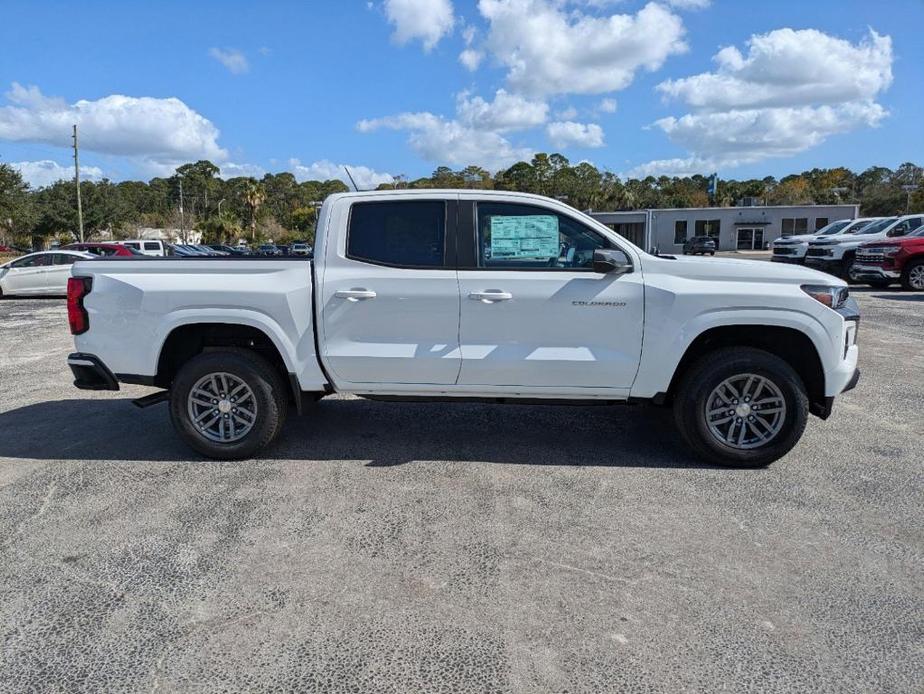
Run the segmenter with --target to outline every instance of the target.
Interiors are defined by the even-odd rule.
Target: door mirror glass
[[[593,271],[601,273],[607,273],[624,274],[632,271],[632,264],[628,257],[623,251],[616,249],[597,249],[593,255]]]

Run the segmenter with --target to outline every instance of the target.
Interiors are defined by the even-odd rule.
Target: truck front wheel
[[[279,433],[285,420],[288,403],[285,386],[277,370],[261,356],[248,350],[229,350],[202,353],[188,361],[179,371],[171,387],[170,404],[171,419],[177,432],[187,445],[207,457],[227,460],[247,458],[270,443]]]
[[[788,363],[769,352],[749,347],[720,348],[700,358],[689,370],[680,385],[674,404],[675,421],[683,438],[697,456],[708,462],[731,467],[758,467],[770,464],[790,451],[801,438],[807,422],[809,403],[802,380]]]
[[[920,291],[924,290],[924,260],[920,260],[909,263],[905,268],[902,274],[901,279],[902,287],[907,290],[914,291]]]

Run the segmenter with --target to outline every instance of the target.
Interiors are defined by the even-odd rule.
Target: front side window
[[[675,221],[674,238],[674,245],[681,245],[685,243],[687,238],[687,220],[679,220]]]
[[[127,247],[135,249],[140,250],[141,246],[141,244],[136,242],[126,242],[122,245],[128,246]]]
[[[399,201],[395,202],[371,202],[354,204],[351,209],[347,241],[347,257],[355,260],[390,266],[417,268],[439,268],[445,265],[445,248],[446,218],[445,203],[441,201]]]
[[[506,269],[553,269],[576,270],[592,269],[594,251],[611,247],[607,239],[571,218],[540,207],[505,203],[479,203],[477,211],[478,267]]]
[[[144,250],[151,250],[155,251],[160,250],[160,245],[156,242],[144,242]]]
[[[13,268],[27,268],[47,266],[51,264],[51,256],[46,254],[47,255],[35,255],[22,258],[12,263],[10,267]]]

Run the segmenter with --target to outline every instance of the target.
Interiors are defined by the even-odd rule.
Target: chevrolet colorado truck
[[[527,194],[495,191],[400,190],[338,194],[328,197],[320,210],[314,258],[169,258],[105,259],[74,264],[67,308],[77,351],[67,358],[78,388],[117,390],[121,382],[162,388],[137,402],[141,406],[168,399],[170,419],[182,440],[203,455],[221,459],[248,458],[279,436],[287,413],[337,391],[376,400],[559,404],[651,403],[673,407],[677,428],[691,451],[709,462],[742,467],[763,466],[785,455],[800,439],[810,413],[826,419],[835,397],[857,383],[857,306],[842,280],[805,268],[754,261],[648,255],[607,227],[559,201]]]
[[[805,257],[805,264],[845,279],[851,278],[851,269],[855,261],[857,250],[863,243],[904,236],[920,227],[924,221],[924,215],[914,214],[905,216],[886,218],[868,225],[853,234],[835,236],[829,239],[821,239],[810,242]]]
[[[881,220],[883,218],[861,218],[852,220],[838,220],[810,234],[804,234],[780,237],[771,244],[772,253],[771,260],[777,262],[801,264],[805,264],[805,256],[810,242],[818,240],[827,240],[832,237],[839,237],[855,233],[873,222]]]
[[[912,291],[924,291],[924,227],[902,238],[870,242],[862,245],[857,250],[855,263],[851,269],[851,279],[880,289],[899,281],[904,289]]]

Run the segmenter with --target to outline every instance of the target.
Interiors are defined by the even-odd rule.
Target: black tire
[[[747,347],[721,348],[700,358],[684,375],[674,401],[674,418],[681,436],[696,456],[707,462],[728,467],[749,468],[766,466],[782,457],[794,447],[804,432],[809,412],[809,403],[802,380],[792,367],[782,359],[766,351]],[[710,431],[706,413],[707,401],[715,388],[727,379],[742,374],[755,374],[769,380],[779,391],[786,405],[785,413],[780,415],[782,424],[778,432],[765,444],[755,448],[743,449],[722,442]]]
[[[183,365],[173,382],[170,393],[170,413],[173,426],[182,440],[194,450],[207,457],[225,460],[235,460],[247,458],[271,443],[281,431],[286,418],[288,407],[288,396],[285,383],[278,371],[265,359],[256,353],[245,349],[201,353]],[[245,383],[252,392],[257,405],[256,418],[250,431],[239,440],[227,443],[210,440],[199,431],[192,421],[187,404],[190,391],[199,380],[211,373],[228,373]]]
[[[924,285],[920,286],[915,286],[917,279],[912,279],[912,271],[918,268],[924,268],[924,260],[919,260],[908,263],[902,272],[901,281],[902,288],[909,291],[920,291],[924,290]],[[922,271],[920,270],[916,270],[916,274]]]
[[[710,256],[715,256],[715,252],[713,251],[714,252],[710,252]]]

